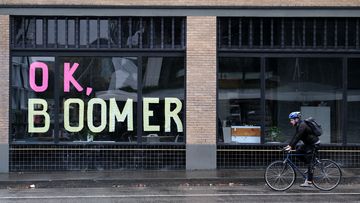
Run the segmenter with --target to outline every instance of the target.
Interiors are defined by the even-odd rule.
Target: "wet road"
[[[94,187],[88,188],[37,188],[33,189],[25,188],[12,188],[0,190],[0,202],[27,202],[31,203],[46,202],[54,203],[65,202],[82,202],[86,203],[111,202],[204,202],[208,203],[215,202],[360,202],[360,184],[343,184],[338,186],[335,190],[328,192],[324,192],[320,191],[315,188],[300,188],[298,183],[285,192],[276,192],[271,190],[264,184],[260,183],[248,185],[243,185],[233,183],[229,184],[218,184],[203,186],[185,184],[171,187],[149,187],[145,185],[126,186],[116,185],[112,187],[98,188]]]

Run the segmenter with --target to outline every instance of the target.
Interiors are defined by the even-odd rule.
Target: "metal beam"
[[[360,17],[360,8],[349,7],[347,8],[342,7],[334,8],[305,8],[301,7],[297,8],[291,8],[287,7],[283,8],[274,7],[254,8],[248,8],[244,7],[236,8],[206,8],[208,7],[200,8],[190,8],[186,7],[182,8],[175,7],[157,8],[149,8],[145,7],[135,8],[131,7],[125,8],[121,7],[119,8],[113,7],[114,8],[105,7],[101,8],[83,7],[47,7],[30,7],[26,8],[14,7],[0,7],[0,15],[22,15],[45,16],[120,16],[118,15],[125,16],[210,16],[245,17],[249,16],[256,17]]]

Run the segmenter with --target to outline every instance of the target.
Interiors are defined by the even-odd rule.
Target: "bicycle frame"
[[[303,156],[306,154],[293,154],[290,152],[291,153],[287,153],[286,157],[283,162],[283,163],[287,163],[285,162],[289,163],[290,166],[296,170],[294,171],[296,171],[301,174],[304,179],[308,178],[307,177],[300,169],[291,159],[290,157],[295,156]]]

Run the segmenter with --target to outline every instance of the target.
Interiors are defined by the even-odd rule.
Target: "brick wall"
[[[83,0],[74,0],[70,1],[62,0],[35,0],[31,1],[25,0],[1,0],[0,5],[14,5],[18,4],[29,5],[108,5],[131,6],[168,6],[331,6],[360,6],[360,0],[302,0],[238,0],[170,0],[151,0],[153,1],[145,0],[97,0],[93,1]]]
[[[187,70],[186,89],[186,124],[187,144],[216,144],[216,17],[208,17],[198,16],[200,17],[189,16],[187,19],[187,49],[186,53],[187,57],[186,66]]]
[[[0,85],[1,89],[0,112],[0,143],[8,143],[9,117],[9,16],[0,15],[0,72]]]

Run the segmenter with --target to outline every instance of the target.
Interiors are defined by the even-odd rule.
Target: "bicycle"
[[[293,185],[295,181],[297,176],[296,171],[301,174],[305,180],[308,176],[303,172],[294,163],[291,159],[292,156],[302,156],[305,154],[294,154],[290,152],[285,152],[286,156],[284,160],[275,161],[269,164],[266,169],[264,176],[266,184],[272,189],[276,191],[284,191],[288,189]],[[342,172],[340,167],[337,163],[332,160],[328,159],[319,159],[317,155],[317,150],[315,150],[313,156],[313,185],[320,190],[329,191],[337,187],[341,180],[342,176]]]

